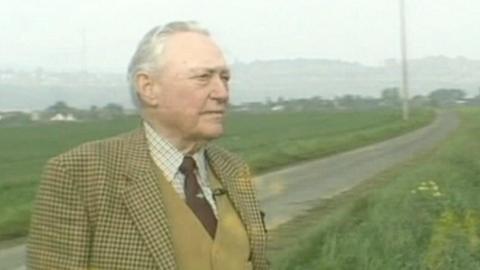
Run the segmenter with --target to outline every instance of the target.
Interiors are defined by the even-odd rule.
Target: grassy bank
[[[374,111],[323,113],[278,113],[258,114],[240,113],[230,115],[225,136],[218,142],[229,149],[240,154],[251,164],[254,171],[260,173],[307,159],[317,158],[389,138],[424,125],[431,121],[433,113],[426,110],[413,112],[412,121],[405,123],[400,120],[400,113],[389,110],[378,110]],[[139,120],[136,116],[112,121],[76,123],[58,123],[12,127],[0,127],[0,240],[24,236],[27,232],[32,202],[42,168],[46,160],[68,149],[84,142],[112,136],[139,126]]]
[[[382,269],[469,270],[480,269],[480,109],[466,109],[461,111],[462,124],[457,133],[436,150],[399,167],[383,174],[363,185],[310,211],[308,215],[301,217],[277,229],[272,235],[271,251],[274,269],[318,269],[353,270],[360,269],[371,270]]]

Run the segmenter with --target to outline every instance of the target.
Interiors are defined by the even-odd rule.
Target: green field
[[[321,157],[392,137],[427,124],[433,117],[433,112],[429,110],[413,111],[411,121],[406,123],[401,120],[400,113],[390,110],[376,110],[374,111],[319,112],[280,113],[234,113],[229,116],[226,135],[218,142],[243,156],[251,165],[255,173],[260,173],[304,160]],[[140,120],[134,116],[122,119],[98,122],[36,124],[14,127],[0,127],[0,239],[8,239],[26,235],[32,203],[43,165],[48,159],[81,143],[111,136],[140,126]]]
[[[272,241],[270,250],[274,269],[316,270],[343,270],[362,269],[369,270],[404,269],[437,270],[480,270],[480,109],[461,109],[462,123],[459,130],[443,144],[433,151],[397,167],[340,196],[325,202],[305,215],[281,226],[271,233]]]

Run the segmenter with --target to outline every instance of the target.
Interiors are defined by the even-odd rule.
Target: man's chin
[[[206,140],[208,141],[216,139],[222,136],[224,132],[224,131],[223,127],[214,127],[210,128],[204,132],[203,131],[202,137]]]

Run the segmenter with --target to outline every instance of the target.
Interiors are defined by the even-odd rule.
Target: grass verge
[[[469,270],[480,269],[480,188],[480,109],[463,109],[461,113],[462,123],[460,129],[440,147],[433,151],[383,174],[334,199],[325,202],[305,215],[279,227],[271,233],[270,253],[274,269],[312,270],[317,269],[353,270],[360,269],[371,270],[382,269]]]

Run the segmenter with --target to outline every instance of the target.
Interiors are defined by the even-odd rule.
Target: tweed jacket
[[[172,243],[160,190],[158,175],[149,154],[147,142],[143,128],[105,140],[87,143],[48,161],[36,198],[27,248],[27,268],[32,269],[151,269],[174,270],[176,266]],[[248,167],[241,159],[221,148],[209,143],[206,148],[206,155],[208,163],[225,188],[247,231],[249,238],[253,268],[257,270],[269,269],[265,254],[266,242],[266,231],[255,196]]]

